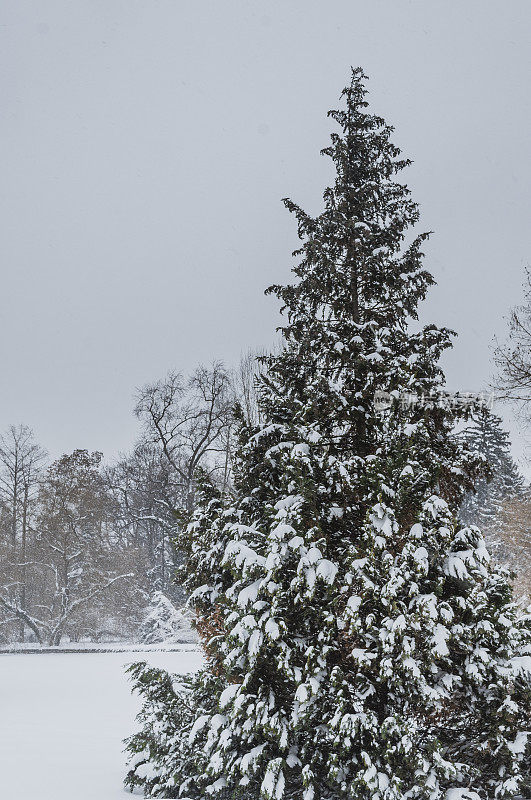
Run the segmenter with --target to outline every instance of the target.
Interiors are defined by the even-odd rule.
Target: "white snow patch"
[[[531,655],[523,655],[525,656],[514,657],[511,661],[512,666],[515,671],[519,673],[527,673],[531,676]]]
[[[270,639],[275,640],[280,637],[280,630],[278,625],[274,619],[271,618],[266,621],[265,630],[266,634]]]
[[[221,694],[219,700],[219,704],[220,708],[225,708],[234,698],[240,688],[240,684],[230,684]]]
[[[336,575],[338,571],[338,567],[330,561],[326,559],[321,560],[317,566],[316,573],[317,577],[322,578],[326,583],[331,584],[334,582]]]
[[[530,733],[528,732],[519,732],[515,738],[514,742],[508,744],[508,747],[511,752],[516,755],[523,755],[525,752],[527,747],[527,743]]]
[[[301,495],[290,495],[276,502],[274,508],[280,510],[286,510],[290,508],[297,503],[301,502],[303,499]]]
[[[225,563],[233,556],[236,566],[246,570],[256,565],[260,566],[264,566],[265,562],[265,558],[259,555],[250,547],[244,542],[233,540],[227,544],[222,562]]]
[[[447,790],[445,794],[445,800],[480,800],[480,796],[475,792],[465,788],[461,787],[455,787]]]
[[[200,653],[186,652],[8,654],[0,655],[0,706],[1,710],[0,747],[2,766],[2,796],[15,800],[125,800],[132,796],[122,788],[126,769],[123,740],[138,728],[134,718],[140,707],[140,699],[131,693],[131,684],[123,669],[128,663],[143,660],[154,666],[180,674],[198,669],[203,661]]]
[[[245,608],[249,604],[253,603],[256,601],[259,589],[262,582],[261,580],[257,580],[248,586],[243,588],[238,594],[237,603],[241,608]]]
[[[440,657],[443,657],[449,654],[447,642],[450,636],[450,633],[446,627],[440,624],[436,624],[434,628],[433,635],[431,639],[432,644],[432,648],[435,654]]]
[[[291,456],[308,456],[310,452],[309,444],[304,443],[301,443],[294,445],[291,451]]]

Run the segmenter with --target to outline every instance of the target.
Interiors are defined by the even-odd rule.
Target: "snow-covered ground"
[[[139,706],[139,700],[131,695],[128,678],[124,674],[124,666],[133,661],[145,660],[154,665],[179,673],[192,671],[200,667],[201,657],[198,652],[144,652],[146,653],[18,654],[0,655],[0,753],[1,797],[11,800],[126,800],[130,795],[123,790],[122,782],[125,770],[122,740],[135,730],[134,718]]]

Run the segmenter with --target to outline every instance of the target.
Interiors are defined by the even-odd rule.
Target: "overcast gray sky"
[[[325,115],[349,77],[349,65],[361,65],[370,77],[371,107],[396,127],[395,141],[415,163],[406,178],[421,206],[423,227],[434,231],[425,262],[439,282],[425,306],[424,317],[459,331],[459,339],[445,363],[452,388],[481,390],[492,372],[490,349],[494,335],[503,335],[509,307],[520,300],[524,267],[531,258],[530,60],[531,4],[526,0],[417,0],[309,0],[254,2],[191,0],[3,0],[0,25],[1,93],[1,196],[2,236],[0,429],[21,421],[30,425],[53,456],[80,447],[103,450],[108,458],[130,447],[138,429],[131,413],[134,389],[173,368],[185,370],[214,358],[233,364],[246,348],[267,345],[273,340],[278,303],[262,294],[268,283],[288,280],[296,233],[293,219],[279,202],[287,194],[312,212],[319,212],[322,190],[330,177],[329,165],[319,154],[332,127]]]

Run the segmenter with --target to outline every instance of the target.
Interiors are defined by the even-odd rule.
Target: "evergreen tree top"
[[[331,134],[331,144],[320,152],[332,159],[336,172],[335,183],[324,191],[324,211],[314,219],[288,198],[283,203],[297,216],[299,235],[303,244],[294,254],[303,257],[293,271],[302,280],[295,286],[269,288],[284,301],[290,319],[295,320],[302,305],[306,311],[305,317],[320,312],[321,318],[332,323],[345,319],[362,326],[373,323],[405,325],[407,316],[416,318],[418,302],[423,299],[428,288],[434,281],[430,273],[421,266],[421,245],[428,237],[428,233],[419,234],[401,253],[407,231],[419,221],[419,209],[406,186],[395,178],[411,161],[400,157],[400,150],[391,141],[392,128],[380,117],[368,112],[364,72],[358,68],[352,70],[351,84],[342,91],[343,109],[327,112],[341,130]]]

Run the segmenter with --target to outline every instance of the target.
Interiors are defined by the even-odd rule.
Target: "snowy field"
[[[126,663],[142,660],[180,674],[200,667],[201,658],[198,652],[146,652],[142,653],[26,654],[0,654],[0,771],[2,775],[1,797],[7,800],[127,800],[131,795],[123,790],[122,781],[126,770],[122,740],[135,730],[134,717],[139,707],[139,699],[131,695],[128,678],[123,674]]]

